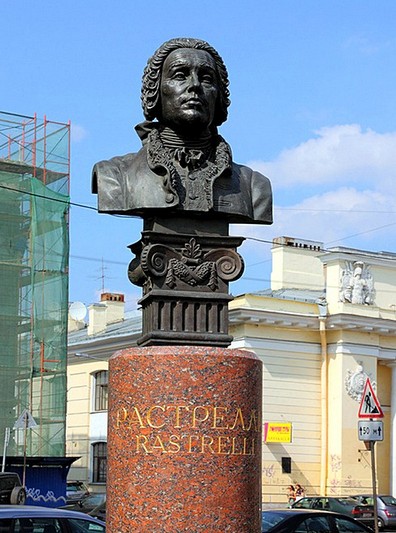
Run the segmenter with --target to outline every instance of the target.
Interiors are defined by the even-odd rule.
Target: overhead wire
[[[68,207],[69,206],[85,209],[97,212],[97,207],[71,201],[67,199],[48,197],[42,194],[36,192],[20,190],[20,189],[1,184],[0,188],[12,191],[13,192],[46,199],[52,201],[63,203]],[[394,222],[357,233],[349,235],[333,241],[328,242],[327,245],[345,240],[396,225],[396,222]],[[271,240],[247,236],[245,240],[259,242],[264,244],[289,247],[288,243],[275,243]],[[80,260],[96,262],[103,262],[103,258],[88,257],[70,254],[70,258]],[[108,259],[104,259],[105,263],[117,265],[124,265],[125,263],[120,261],[116,261]],[[260,264],[270,262],[270,258],[247,266],[247,268],[251,268]],[[244,277],[244,280],[249,281],[271,281],[265,279]],[[353,256],[356,255],[356,251],[352,250],[343,250],[344,254]],[[320,251],[325,253],[335,251],[324,246]],[[301,209],[301,211],[309,211],[313,212],[318,211],[324,211],[321,209]],[[112,214],[112,216],[123,218],[131,218],[127,215],[120,215]],[[326,211],[339,212],[348,212],[348,210],[338,209],[334,210],[328,210]],[[363,212],[372,213],[377,211],[360,211]],[[390,258],[390,260],[396,259],[396,254],[394,258]],[[288,208],[278,208],[281,209],[290,209]],[[356,210],[353,211],[355,214]]]

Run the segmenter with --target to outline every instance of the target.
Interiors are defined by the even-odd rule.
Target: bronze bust
[[[229,145],[218,133],[217,129],[227,118],[229,103],[228,74],[222,59],[213,47],[204,41],[191,38],[175,38],[161,45],[148,62],[144,72],[141,99],[146,121],[135,127],[143,145],[140,151],[97,163],[93,168],[92,189],[98,196],[98,212],[147,217],[155,216],[167,217],[171,216],[195,218],[222,219],[232,223],[272,224],[272,196],[270,182],[266,177],[245,166],[234,163]]]
[[[142,216],[144,223],[140,241],[129,246],[135,256],[128,268],[128,276],[131,282],[142,287],[144,296],[139,300],[143,314],[143,330],[138,345],[178,344],[228,346],[232,339],[228,332],[228,302],[233,299],[228,293],[229,284],[243,274],[244,262],[237,250],[245,238],[229,236],[229,223],[272,224],[272,196],[270,181],[259,173],[233,162],[230,147],[216,130],[227,118],[229,104],[228,73],[220,55],[205,41],[189,38],[177,38],[164,43],[149,60],[144,71],[141,100],[146,121],[135,127],[143,145],[140,151],[97,163],[93,168],[92,191],[98,195],[98,212]]]

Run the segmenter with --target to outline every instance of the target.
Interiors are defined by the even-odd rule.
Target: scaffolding
[[[0,443],[7,428],[11,428],[11,437],[7,454],[15,456],[43,456],[58,457],[65,456],[66,375],[68,288],[68,226],[70,158],[70,125],[41,119],[0,112]],[[37,426],[12,430],[16,422],[27,411],[31,414]]]

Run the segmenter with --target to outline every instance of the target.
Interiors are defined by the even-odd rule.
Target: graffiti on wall
[[[47,503],[49,502],[54,503],[58,503],[64,505],[66,504],[66,499],[64,496],[56,497],[53,491],[47,491],[46,494],[41,494],[41,490],[37,488],[31,487],[32,488],[27,488],[26,492],[27,494],[27,498],[31,500],[36,503],[43,502]]]

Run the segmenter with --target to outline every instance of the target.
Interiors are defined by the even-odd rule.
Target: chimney
[[[106,329],[106,305],[99,303],[95,303],[88,306],[89,316],[89,320],[87,332],[89,336],[98,334]]]
[[[281,237],[273,238],[272,257],[271,289],[275,290],[287,288],[308,289],[322,290],[324,287],[324,280],[323,265],[318,257],[324,253],[322,242],[283,236]]]
[[[124,320],[124,310],[125,304],[124,299],[124,295],[119,293],[101,293],[101,302],[93,304],[89,306],[89,314],[88,335],[95,335],[106,330],[108,325]]]
[[[106,325],[107,325],[124,320],[124,309],[125,305],[124,298],[124,294],[116,293],[101,293],[101,303],[105,304],[107,309],[106,318]]]

